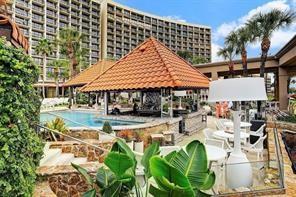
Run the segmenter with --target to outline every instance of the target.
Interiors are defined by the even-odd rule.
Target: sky
[[[212,27],[212,62],[221,61],[222,59],[216,55],[219,48],[223,47],[225,37],[228,33],[237,28],[243,26],[243,24],[255,14],[261,12],[267,12],[272,9],[289,10],[291,9],[296,10],[296,0],[238,0],[113,0],[124,5],[143,11],[160,16],[166,17],[191,23],[206,25]],[[289,27],[275,31],[271,39],[271,47],[269,55],[273,55],[296,34],[296,22]],[[255,43],[248,46],[248,57],[255,57],[260,55],[260,43]]]

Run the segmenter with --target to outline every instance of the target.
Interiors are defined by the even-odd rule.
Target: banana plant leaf
[[[120,196],[120,192],[122,187],[122,183],[119,181],[115,181],[115,182],[110,185],[110,186],[106,188],[102,196],[105,197],[118,197]]]
[[[96,176],[96,182],[102,192],[103,190],[104,192],[105,188],[106,188],[113,183],[116,178],[114,174],[109,169],[102,167],[98,169]]]
[[[150,178],[151,176],[150,170],[150,166],[149,161],[151,158],[152,157],[156,155],[159,155],[160,152],[159,147],[159,143],[157,142],[152,143],[147,149],[146,149],[142,158],[141,163],[143,165],[146,178]]]
[[[93,181],[92,177],[88,174],[87,170],[78,165],[77,165],[73,163],[71,163],[72,167],[73,167],[84,177],[88,184],[92,186],[93,188]]]
[[[170,163],[173,158],[174,158],[177,153],[177,151],[174,151],[170,153],[164,157],[166,160],[167,161]]]
[[[209,189],[214,185],[215,181],[215,173],[211,171],[209,171],[208,167],[208,163],[206,151],[205,147],[202,143],[197,140],[190,142],[186,147],[186,152],[182,149],[176,154],[170,158],[170,164],[181,171],[189,180],[193,188],[197,188],[201,190],[205,190]]]
[[[160,157],[161,156],[153,156],[150,160],[150,166],[151,174],[155,180],[160,190],[168,191],[170,195],[168,196],[194,196],[194,192],[187,177],[183,175],[180,171],[168,163],[165,159]]]
[[[110,152],[107,156],[104,161],[105,164],[119,179],[124,178],[125,173],[128,169],[133,167],[134,166],[134,162],[133,159],[126,154],[118,152]]]
[[[135,156],[133,152],[130,148],[123,140],[119,139],[117,139],[117,140],[113,145],[111,149],[111,152],[118,152],[127,154],[134,162],[134,165],[133,167],[135,170],[137,163]]]
[[[92,189],[88,191],[83,194],[83,197],[96,197],[96,190],[94,189]]]

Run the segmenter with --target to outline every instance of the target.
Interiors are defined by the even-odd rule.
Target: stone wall
[[[50,148],[60,148],[62,151],[62,153],[73,153],[75,157],[87,157],[87,161],[91,162],[92,161],[96,161],[103,162],[103,160],[105,156],[104,151],[93,147],[88,145],[73,141],[65,141],[63,142],[55,142],[51,143]],[[103,143],[90,143],[96,146],[101,147],[105,149],[110,149],[112,145],[112,142],[107,142]]]
[[[97,139],[98,141],[99,137],[99,132],[94,130],[70,130],[72,131],[67,134],[75,138],[80,139]]]
[[[185,125],[185,129],[186,133],[190,134],[198,131],[206,127],[206,122],[202,122],[202,117],[203,113],[201,112],[196,112],[194,113],[188,114],[188,115],[184,117]]]

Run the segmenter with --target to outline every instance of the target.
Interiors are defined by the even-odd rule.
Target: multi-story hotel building
[[[32,57],[39,65],[43,66],[43,60],[41,56],[35,52],[35,48],[41,38],[46,38],[50,40],[54,40],[58,33],[59,29],[67,27],[75,28],[86,35],[87,39],[82,43],[83,47],[89,49],[89,54],[86,58],[91,65],[100,59],[112,58],[113,59],[118,59],[125,55],[143,41],[152,36],[156,38],[174,51],[189,51],[196,55],[203,57],[211,62],[211,29],[206,26],[191,24],[145,13],[125,6],[109,0],[15,0],[10,7],[10,13],[12,18],[20,27],[23,31],[24,35],[28,38],[30,44],[29,53]],[[53,60],[57,58],[64,58],[59,52],[59,47],[47,58],[47,65]],[[53,81],[47,76],[46,84]],[[52,72],[52,68],[48,66],[46,72]]]
[[[208,26],[196,25],[174,20],[170,20],[164,17],[161,17],[146,13],[124,6],[112,1],[105,1],[101,3],[101,14],[102,20],[101,24],[102,28],[101,35],[102,57],[112,57],[119,58],[126,54],[144,40],[152,36],[156,38],[172,50],[176,52],[179,51],[189,51],[196,55],[206,58],[210,63],[211,59],[211,30]]]

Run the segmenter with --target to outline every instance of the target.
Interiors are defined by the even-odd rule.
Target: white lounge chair
[[[212,139],[206,138],[205,140],[205,144],[208,145],[214,146],[224,149],[224,141],[216,139]]]
[[[250,144],[246,146],[243,146],[242,149],[247,152],[257,153],[257,160],[261,159],[259,158],[263,159],[263,153],[264,149],[263,145],[265,138],[266,140],[267,135],[263,136],[263,137],[261,136],[254,144]]]
[[[257,131],[250,131],[250,135],[255,136],[259,136],[259,137],[263,136],[263,132],[266,125],[267,124],[263,124]]]
[[[203,133],[206,139],[212,139],[213,137],[213,130],[209,128],[205,128],[203,131]]]

